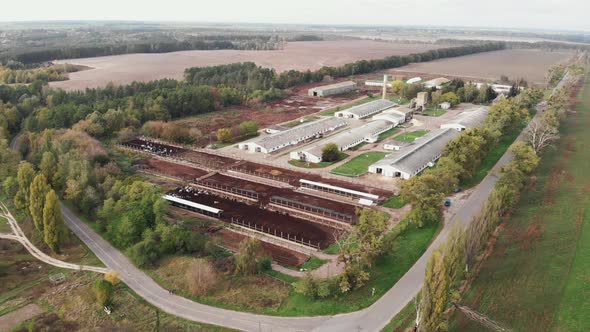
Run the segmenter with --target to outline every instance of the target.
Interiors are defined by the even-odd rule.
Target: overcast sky
[[[183,0],[3,0],[0,12],[0,21],[63,20],[135,20],[258,23],[348,24],[359,25],[420,25],[550,29],[590,31],[590,0],[374,0]]]

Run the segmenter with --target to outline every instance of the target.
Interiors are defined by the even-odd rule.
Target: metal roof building
[[[345,151],[364,142],[375,142],[380,134],[396,126],[396,124],[386,120],[376,120],[356,128],[354,128],[338,134],[328,139],[318,143],[310,147],[300,151],[294,151],[289,154],[291,159],[306,161],[314,163],[318,163],[322,161],[322,149],[329,144],[335,144],[341,151]]]
[[[439,159],[447,143],[460,134],[452,129],[440,129],[430,133],[422,138],[414,144],[402,149],[400,153],[392,153],[369,167],[369,172],[391,177],[399,177],[403,179],[408,179],[416,175],[426,168],[433,166],[435,161]]]
[[[434,79],[428,81],[424,83],[425,88],[432,88],[441,89],[443,85],[449,82],[450,82],[450,80],[446,78],[442,77]]]
[[[462,131],[468,128],[473,128],[478,126],[482,124],[485,120],[487,116],[489,111],[489,107],[480,107],[474,110],[462,112],[460,113],[454,118],[451,121],[441,125],[442,129],[450,128],[454,129],[458,131]]]
[[[335,115],[336,117],[345,118],[351,118],[360,119],[368,117],[372,115],[394,107],[399,105],[391,101],[384,99],[379,99],[374,101],[355,106],[348,109],[336,112]]]
[[[311,122],[306,123],[287,130],[270,135],[258,138],[252,141],[239,143],[238,146],[240,149],[253,151],[254,152],[271,153],[291,145],[295,145],[312,138],[320,136],[326,133],[331,132],[343,127],[347,126],[346,120],[337,118],[330,117]]]
[[[314,96],[321,97],[339,94],[355,91],[356,87],[356,83],[352,81],[343,82],[312,88],[308,90],[308,95],[313,97]]]

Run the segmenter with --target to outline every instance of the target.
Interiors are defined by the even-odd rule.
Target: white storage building
[[[322,97],[346,93],[354,91],[356,88],[356,83],[352,81],[343,82],[312,88],[308,90],[308,95],[314,97]]]
[[[470,111],[461,112],[449,122],[441,125],[442,129],[450,128],[458,131],[462,131],[469,128],[473,128],[478,126],[482,124],[485,120],[487,116],[489,111],[489,107],[481,107],[474,110]]]
[[[318,163],[322,161],[322,149],[329,144],[335,144],[341,151],[345,151],[364,142],[376,142],[380,134],[395,127],[395,123],[384,120],[376,120],[359,127],[351,129],[336,135],[324,141],[318,143],[308,148],[298,151],[292,151],[290,154],[290,159],[299,160],[314,163]]]
[[[243,150],[248,150],[254,152],[259,152],[268,154],[291,145],[295,145],[312,138],[319,137],[327,133],[332,132],[347,125],[347,123],[344,119],[334,118],[330,117],[307,123],[298,126],[278,133],[258,138],[251,141],[243,142],[238,144],[238,147]]]
[[[392,153],[369,167],[369,172],[390,177],[398,177],[404,179],[408,179],[416,175],[426,168],[433,166],[436,161],[440,158],[446,144],[454,138],[460,133],[452,129],[441,129],[432,132],[422,138],[416,143],[405,148],[399,153]]]
[[[425,82],[424,85],[425,88],[435,88],[438,90],[442,89],[443,85],[449,82],[450,82],[450,80],[446,78],[442,77],[434,79]]]
[[[345,110],[339,111],[335,113],[335,117],[344,118],[348,118],[361,119],[397,106],[398,104],[388,100],[384,99],[380,99],[374,101],[355,106]]]

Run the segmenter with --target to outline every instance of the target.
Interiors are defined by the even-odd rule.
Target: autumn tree
[[[451,230],[444,249],[444,262],[450,285],[451,283],[457,282],[462,273],[465,263],[465,256],[466,234],[465,229],[460,224],[456,224]]]
[[[340,159],[340,150],[336,144],[332,143],[331,143],[329,144],[328,144],[322,148],[322,161],[329,162],[331,162],[336,161]]]
[[[359,212],[359,220],[357,224],[341,246],[339,261],[343,262],[345,266],[345,270],[340,279],[340,290],[344,292],[360,287],[370,278],[369,270],[377,258],[382,254],[384,246],[384,238],[388,223],[389,216],[385,213],[381,211],[370,209],[364,209]]]
[[[239,249],[235,256],[236,270],[235,269],[236,274],[247,275],[252,275],[258,273],[259,269],[259,260],[261,256],[262,250],[261,241],[255,238],[246,238],[240,242]]]
[[[218,278],[217,273],[211,263],[210,263],[205,259],[198,259],[193,263],[192,263],[186,274],[186,280],[191,294],[196,295],[204,295],[208,293],[217,283]]]
[[[42,174],[38,174],[34,179],[30,187],[29,210],[35,226],[41,233],[43,233],[44,225],[43,217],[46,195],[51,189],[47,182],[46,177]]]
[[[54,154],[51,152],[47,151],[43,153],[41,161],[39,167],[41,172],[45,177],[49,184],[53,183],[53,178],[57,171],[57,161]]]
[[[112,283],[104,279],[98,279],[94,282],[93,287],[97,301],[101,307],[110,306],[112,302],[112,298],[114,293],[114,288]]]
[[[393,95],[399,96],[402,92],[405,84],[403,81],[399,80],[396,80],[391,83],[392,85],[392,86],[391,90]]]
[[[28,210],[30,194],[30,187],[33,180],[35,176],[35,172],[32,165],[25,161],[20,163],[17,175],[17,180],[19,189],[16,194],[14,198],[14,202],[16,207],[23,210]]]
[[[217,130],[217,140],[223,143],[228,143],[232,142],[233,138],[232,136],[231,129],[229,128],[221,128]]]
[[[448,294],[449,282],[446,268],[441,248],[434,250],[428,262],[426,269],[426,273],[421,294],[420,313],[421,320],[419,326],[419,331],[427,332],[446,331],[447,327],[447,323],[444,314],[448,304]]]
[[[54,190],[50,190],[47,194],[45,200],[45,204],[43,212],[43,220],[44,240],[45,242],[53,252],[59,252],[61,246],[65,241],[67,235],[57,194],[56,194]]]

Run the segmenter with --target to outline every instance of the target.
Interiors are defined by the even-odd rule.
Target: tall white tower
[[[387,89],[388,74],[384,74],[383,81],[382,98],[382,99],[386,99]]]

